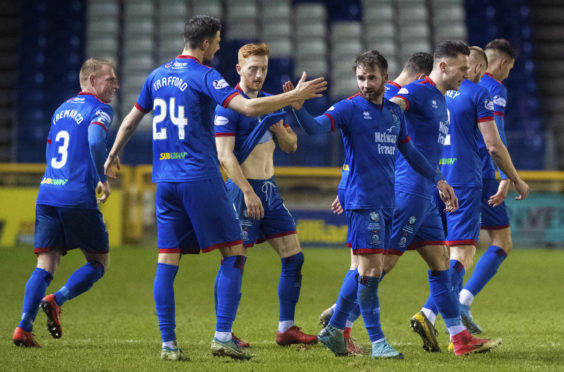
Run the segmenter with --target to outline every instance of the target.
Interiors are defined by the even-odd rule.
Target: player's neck
[[[497,69],[488,69],[487,71],[486,69],[486,74],[488,74],[496,80],[501,83],[502,82],[501,75],[500,71]]]
[[[415,80],[413,78],[402,72],[393,82],[397,84],[402,87],[406,85]]]
[[[434,82],[436,87],[443,95],[445,94],[447,90],[444,83],[443,82],[440,78],[440,71],[433,70],[429,76],[430,79]]]
[[[190,56],[195,58],[201,63],[203,63],[204,55],[204,51],[202,50],[188,48],[187,50],[186,48],[182,51],[182,55]]]
[[[239,81],[239,86],[246,96],[250,98],[257,98],[258,96],[259,91],[257,90],[252,90],[247,87],[243,81]]]

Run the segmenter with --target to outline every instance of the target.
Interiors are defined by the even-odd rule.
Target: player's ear
[[[385,73],[383,77],[384,81],[384,82],[388,82],[389,81],[388,74],[389,73]]]
[[[210,44],[210,40],[206,38],[206,39],[203,40],[200,45],[200,49],[204,51],[208,48]]]
[[[445,72],[447,68],[447,64],[445,60],[442,60],[439,64],[440,71],[444,73]]]
[[[242,73],[241,72],[241,68],[242,69],[241,65],[237,64],[236,65],[235,67],[238,74]]]

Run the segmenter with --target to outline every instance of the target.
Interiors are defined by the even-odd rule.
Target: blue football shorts
[[[489,198],[497,192],[499,184],[497,180],[493,179],[484,179],[483,184],[481,204],[481,229],[490,230],[504,229],[510,226],[508,211],[505,202],[495,208],[487,204],[489,199]]]
[[[97,209],[75,208],[60,207],[41,204],[37,204],[36,209],[34,239],[34,253],[48,252],[55,249],[62,251],[63,255],[69,250],[79,248],[85,252],[98,253],[107,253],[109,249],[108,233],[101,212]]]
[[[442,221],[434,198],[427,198],[422,196],[400,191],[396,191],[395,198],[396,207],[394,212],[392,234],[390,248],[387,253],[400,256],[408,249],[416,249],[423,246],[430,245],[445,245],[445,236]]]
[[[471,245],[477,245],[480,231],[480,217],[481,199],[482,191],[480,187],[466,187],[452,186],[459,201],[459,208],[454,212],[443,212],[445,206],[436,191],[435,197],[439,211],[445,223],[445,229],[446,239],[445,244],[448,246]]]
[[[240,224],[232,202],[228,198],[224,182],[221,178],[176,183],[170,182],[157,182],[156,203],[156,209],[159,253],[170,253],[197,254],[201,251],[206,252],[219,248],[237,245],[242,243]]]
[[[264,210],[264,217],[258,220],[248,217],[243,194],[239,187],[229,179],[226,184],[228,194],[235,207],[241,223],[243,241],[246,248],[252,247],[255,244],[261,243],[267,240],[294,234],[296,234],[296,225],[294,220],[279,194],[278,189],[273,177],[266,180],[259,180],[247,179],[261,202]]]
[[[348,210],[345,212],[347,217],[348,225],[348,236],[353,254],[383,254],[388,249],[390,241],[390,235],[392,228],[392,224],[393,208],[381,208],[379,209],[370,209]]]

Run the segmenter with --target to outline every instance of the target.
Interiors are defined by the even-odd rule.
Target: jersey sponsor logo
[[[229,86],[229,84],[224,80],[226,79],[221,79],[219,80],[214,80],[212,84],[213,84],[214,88],[218,90],[223,89]]]
[[[370,112],[366,111],[364,111],[363,114],[364,119],[369,120],[373,119],[372,118],[370,114]]]
[[[186,62],[179,62],[177,61],[173,63],[171,67],[173,68],[171,69],[182,69],[187,67],[188,65],[188,63]]]
[[[57,113],[53,122],[54,126],[59,120],[66,118],[73,118],[78,126],[84,119],[82,115],[76,110],[72,109],[74,110],[63,110]]]
[[[383,132],[375,132],[375,141],[377,144],[377,150],[380,155],[395,155],[396,150],[397,146],[397,134],[392,133],[393,129],[397,126],[393,125],[387,129]]]
[[[218,116],[216,115],[214,119],[214,125],[219,126],[223,126],[228,124],[229,123],[229,119],[227,117],[223,116]]]
[[[490,110],[494,110],[494,104],[491,100],[487,99],[484,101],[484,105],[485,109]]]
[[[449,118],[449,114],[446,121],[440,121],[439,124],[439,130],[438,141],[441,145],[445,145],[446,139],[449,133],[449,122],[450,122]]]
[[[398,95],[401,94],[407,94],[410,92],[405,88],[401,88],[397,93]]]
[[[457,160],[457,158],[441,158],[439,161],[439,165],[453,165]]]
[[[498,95],[495,95],[493,99],[494,104],[499,106],[504,107],[506,106],[506,99]]]
[[[187,152],[174,152],[170,153],[160,153],[160,157],[159,160],[172,160],[185,159],[187,155]]]
[[[68,179],[56,179],[44,177],[41,181],[41,184],[48,184],[56,186],[64,186],[68,181]]]
[[[73,98],[68,100],[65,102],[72,103],[70,102],[75,103],[84,103],[85,101],[85,97],[75,97]]]
[[[97,118],[96,117],[95,121],[98,121],[107,126],[109,126],[111,123],[111,119],[110,115],[102,110],[98,110],[95,114]]]

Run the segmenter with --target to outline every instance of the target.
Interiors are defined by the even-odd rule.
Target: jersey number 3
[[[55,138],[56,143],[62,142],[58,148],[58,152],[61,156],[59,160],[57,160],[58,156],[53,157],[51,160],[51,166],[56,169],[62,168],[66,163],[68,159],[68,149],[70,136],[68,132],[64,130],[58,132]]]
[[[169,111],[169,119],[174,125],[178,127],[178,136],[179,140],[184,140],[185,136],[185,126],[189,123],[185,115],[185,107],[181,105],[176,106],[175,98],[171,97],[168,105]],[[154,99],[154,105],[153,110],[160,108],[159,113],[153,117],[153,140],[167,140],[167,129],[165,126],[158,129],[158,125],[167,118],[167,102],[160,98]]]

